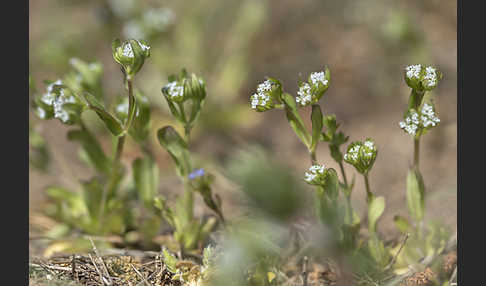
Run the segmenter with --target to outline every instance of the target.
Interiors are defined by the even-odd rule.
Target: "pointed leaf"
[[[141,199],[147,209],[153,209],[153,201],[157,193],[158,188],[159,176],[158,168],[153,159],[149,157],[145,157],[143,158],[137,158],[133,163],[133,171],[135,184],[139,198]]]
[[[105,124],[110,131],[114,136],[121,136],[124,132],[123,128],[119,120],[112,115],[108,112],[106,110],[102,104],[92,95],[88,93],[83,93],[83,95],[88,104],[89,108],[95,111],[100,118]]]
[[[384,197],[380,196],[381,197],[375,197],[370,203],[368,207],[368,211],[369,229],[370,233],[375,233],[376,231],[376,223],[383,213],[385,208],[385,201]]]
[[[77,130],[70,130],[67,135],[68,140],[73,141],[78,141],[86,153],[90,163],[94,166],[96,170],[100,172],[108,175],[111,171],[112,164],[110,159],[106,156],[100,145],[98,141],[90,132],[85,129],[79,129]]]
[[[190,171],[189,155],[186,142],[182,138],[172,126],[166,126],[158,130],[157,135],[159,142],[164,149],[168,152],[173,159],[177,167],[180,176],[184,177],[188,175]]]
[[[421,221],[424,216],[425,207],[424,194],[425,190],[423,181],[422,176],[418,170],[412,169],[408,172],[407,181],[407,204],[411,215],[413,219],[417,222]]]
[[[317,104],[313,104],[312,107],[311,119],[312,123],[312,138],[311,149],[314,151],[319,140],[320,135],[322,131],[323,125],[323,117],[320,106]]]

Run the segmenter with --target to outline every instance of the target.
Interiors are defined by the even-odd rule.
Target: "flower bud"
[[[274,79],[267,79],[262,83],[258,85],[256,93],[252,94],[250,98],[251,108],[257,111],[257,112],[261,112],[269,110],[274,108],[276,103],[280,102],[280,98],[282,91],[281,85],[279,81]]]
[[[373,165],[377,155],[377,150],[375,145],[372,139],[368,138],[363,142],[357,141],[350,144],[345,155],[344,156],[344,160],[348,163],[354,166],[360,174],[365,174],[369,172]]]
[[[205,99],[206,95],[205,83],[203,79],[192,73],[190,77],[184,69],[178,78],[171,76],[167,85],[162,88],[162,92],[167,99],[173,102],[183,102],[188,99],[191,99],[201,101]]]
[[[186,97],[184,96],[185,94],[185,88],[184,81],[186,80],[179,81],[175,80],[170,82],[167,85],[162,88],[162,91],[167,100],[169,100],[173,102],[181,102],[185,101]]]
[[[419,136],[423,134],[428,130],[436,126],[440,121],[440,120],[435,113],[433,105],[426,103],[425,102],[418,112],[414,109],[409,109],[405,117],[405,120],[399,123],[400,128],[404,130],[407,133],[413,136]]]
[[[141,40],[135,40],[131,39],[121,43],[119,39],[115,39],[112,44],[113,57],[117,63],[121,65],[124,72],[128,79],[132,77],[140,70],[144,63],[145,59],[150,56],[150,47],[145,41]]]
[[[406,82],[408,86],[416,90],[420,90],[429,91],[433,89],[437,86],[439,81],[442,77],[442,73],[435,68],[431,66],[426,67],[420,64],[415,65],[411,65],[406,67],[404,77]]]
[[[328,174],[328,169],[326,169],[324,165],[312,165],[305,174],[305,181],[310,184],[313,185],[324,185],[326,182]]]
[[[324,94],[328,88],[330,83],[330,70],[326,67],[325,71],[315,72],[311,73],[308,79],[308,82],[303,82],[299,84],[299,89],[297,93],[298,95],[295,101],[302,106],[306,106],[308,105],[317,103]]]

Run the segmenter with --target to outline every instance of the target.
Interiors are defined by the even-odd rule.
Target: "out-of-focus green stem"
[[[345,172],[342,161],[339,161],[338,163],[343,177],[344,183],[347,189],[348,185],[347,178]]]
[[[123,128],[125,132],[118,139],[117,143],[115,156],[113,162],[112,172],[107,188],[104,188],[100,204],[99,223],[99,227],[101,228],[103,224],[104,215],[106,202],[108,194],[112,194],[115,190],[117,178],[119,175],[118,173],[121,168],[121,159],[123,152],[127,134],[130,127],[133,121],[135,114],[135,99],[133,93],[132,80],[131,76],[126,78],[128,89],[128,97],[129,101],[128,116],[124,128]]]
[[[420,169],[419,168],[419,164],[420,146],[420,137],[414,139],[414,161],[413,165],[416,170]]]
[[[373,198],[373,195],[371,191],[370,192],[370,187],[369,182],[368,173],[366,173],[362,176],[364,176],[365,185],[366,187],[367,199],[367,203],[370,204]]]

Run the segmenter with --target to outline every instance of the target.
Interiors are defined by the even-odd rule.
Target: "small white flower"
[[[311,103],[312,99],[311,90],[311,86],[307,83],[303,83],[299,89],[298,93],[297,91],[298,97],[296,97],[296,102],[302,104],[300,105],[305,106]]]
[[[37,113],[40,118],[45,119],[46,114],[45,110],[40,107],[37,107]]]
[[[436,115],[433,109],[432,105],[425,103],[420,110],[420,114],[415,111],[416,110],[412,110],[405,119],[405,121],[399,122],[399,127],[409,134],[415,137],[417,130],[421,130],[427,128],[434,127],[441,121]]]
[[[317,86],[319,82],[323,84],[324,86],[327,85],[328,81],[329,80],[325,79],[325,74],[322,70],[321,72],[315,72],[311,73],[310,78],[313,85]]]
[[[268,80],[267,80],[262,83],[258,85],[257,89],[257,93],[264,93],[270,91],[271,91],[272,87],[272,83]]]
[[[369,140],[368,140],[364,142],[364,145],[368,148],[372,150],[375,150],[375,146],[373,141]]]
[[[172,81],[166,85],[167,91],[168,94],[171,99],[176,98],[183,97],[184,93],[184,86],[180,84],[176,81]]]
[[[317,178],[323,175],[325,171],[325,166],[323,165],[314,165],[309,168],[308,172],[305,172],[305,181],[309,183],[313,182]]]
[[[63,122],[67,122],[69,120],[69,116],[68,112],[64,109],[64,104],[69,103],[76,103],[75,99],[72,95],[66,96],[64,91],[65,90],[61,89],[59,91],[59,95],[58,95],[53,102],[54,113],[54,117],[59,119]]]
[[[430,66],[426,68],[426,74],[424,78],[424,79],[428,81],[428,86],[430,87],[435,86],[437,82],[437,78],[436,69]]]
[[[134,56],[134,55],[131,45],[127,43],[127,44],[124,45],[122,55],[123,53],[123,56],[131,58],[135,57]]]
[[[415,65],[411,65],[406,68],[406,74],[409,79],[413,79],[413,78],[417,79],[420,77],[420,73],[422,68],[423,67],[419,64]]]
[[[271,98],[269,94],[272,90],[274,86],[274,84],[269,80],[265,80],[264,82],[259,84],[257,87],[257,93],[252,94],[250,98],[251,106],[251,108],[256,110],[259,106],[265,109],[269,108],[271,103]]]
[[[53,103],[55,99],[55,94],[53,93],[53,89],[55,85],[62,85],[62,81],[59,79],[54,82],[48,85],[47,88],[47,92],[41,97],[41,101],[42,101],[48,105],[52,106]]]

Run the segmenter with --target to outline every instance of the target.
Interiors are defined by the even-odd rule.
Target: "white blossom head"
[[[274,108],[276,103],[280,102],[280,96],[282,92],[281,85],[279,81],[274,79],[269,78],[263,82],[258,85],[256,92],[251,95],[250,100],[251,108],[256,111],[261,112],[269,110]]]
[[[46,92],[35,101],[37,107],[36,111],[40,118],[45,119],[56,118],[66,124],[73,124],[79,117],[83,109],[83,105],[69,88],[66,87],[60,79],[48,84]]]
[[[344,161],[352,165],[356,168],[358,172],[364,174],[370,171],[373,165],[377,155],[377,149],[375,144],[373,140],[368,137],[364,142],[358,141],[352,143],[348,146],[346,154],[344,156]]]
[[[408,86],[414,89],[422,91],[429,91],[433,89],[437,86],[439,81],[442,77],[442,73],[434,67],[430,66],[426,66],[419,64],[414,65],[406,66],[404,76],[405,80]]]
[[[169,101],[169,99],[174,102],[182,102],[185,100],[184,93],[184,80],[180,81],[174,81],[170,82],[162,88],[162,92],[166,97]]]
[[[136,74],[140,70],[144,63],[145,59],[150,56],[150,47],[145,41],[141,40],[135,40],[131,39],[126,41],[122,43],[119,39],[115,39],[112,44],[112,51],[114,60],[119,64],[120,64],[126,76],[130,78]]]
[[[324,185],[326,182],[328,178],[329,172],[330,169],[326,168],[325,165],[318,164],[310,166],[307,172],[306,170],[304,179],[308,184],[315,185]]]
[[[296,102],[301,106],[305,106],[317,103],[322,96],[329,87],[330,79],[330,70],[326,67],[324,71],[314,72],[309,75],[307,82],[301,82],[299,85],[299,89],[297,93]]]
[[[420,108],[418,113],[415,109],[408,110],[405,116],[404,121],[399,122],[399,126],[407,133],[413,136],[420,136],[424,134],[428,130],[436,126],[441,121],[438,117],[435,112],[433,104],[424,103]]]
[[[169,83],[162,88],[162,92],[168,101],[181,103],[188,99],[192,99],[197,101],[201,101],[205,99],[206,95],[205,81],[201,78],[193,74],[188,74],[184,68],[178,76],[173,75],[169,76]]]

